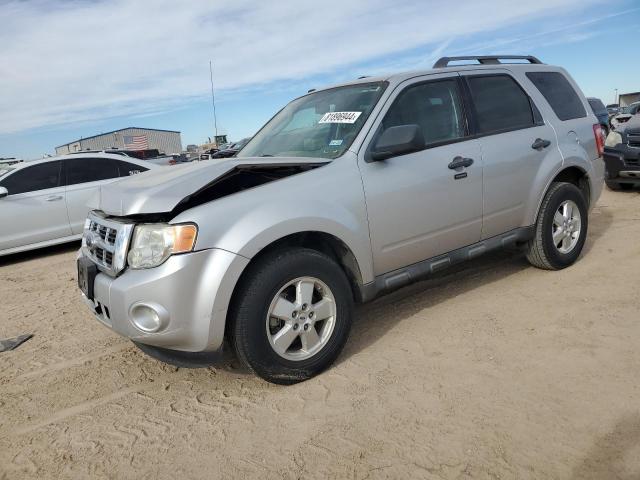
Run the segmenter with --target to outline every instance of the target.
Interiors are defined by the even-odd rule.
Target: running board
[[[508,232],[450,252],[414,264],[376,277],[373,282],[360,286],[360,301],[366,302],[384,294],[420,280],[455,265],[478,257],[488,252],[500,249],[512,247],[527,241],[534,237],[534,226],[518,228]]]

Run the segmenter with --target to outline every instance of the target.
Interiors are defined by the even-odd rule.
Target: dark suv
[[[587,99],[590,106],[598,121],[602,127],[604,131],[605,135],[607,135],[610,129],[609,120],[609,114],[607,109],[601,100],[597,98],[592,97],[588,97]]]
[[[627,122],[619,126],[615,131],[611,131],[606,140],[604,154],[604,159],[606,167],[605,181],[608,187],[613,190],[629,190],[633,188],[634,184],[640,184],[640,115],[636,115]]]

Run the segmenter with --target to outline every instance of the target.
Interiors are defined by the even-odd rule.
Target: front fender
[[[196,222],[199,227],[196,249],[219,248],[251,259],[263,249],[272,243],[291,234],[313,231],[326,233],[337,237],[351,250],[358,264],[364,284],[373,280],[373,270],[367,218],[361,179],[355,162],[345,161],[333,162],[327,166],[250,189],[192,208],[178,215],[172,222]]]

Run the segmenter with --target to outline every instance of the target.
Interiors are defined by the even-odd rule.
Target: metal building
[[[56,154],[60,155],[87,150],[129,149],[133,150],[156,149],[165,154],[178,154],[182,153],[181,135],[179,131],[164,130],[133,127],[126,128],[89,137],[79,139],[69,143],[56,147]]]
[[[640,92],[633,92],[631,93],[620,94],[619,97],[619,104],[621,107],[630,105],[633,103],[640,101]]]

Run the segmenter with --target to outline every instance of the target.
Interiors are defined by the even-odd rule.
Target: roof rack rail
[[[496,65],[504,63],[511,63],[509,62],[502,62],[499,60],[526,60],[533,64],[543,64],[540,60],[534,56],[526,55],[496,55],[494,56],[468,56],[446,57],[442,57],[434,64],[433,68],[443,68],[448,67],[450,62],[456,61],[473,60],[477,61],[483,65]]]

